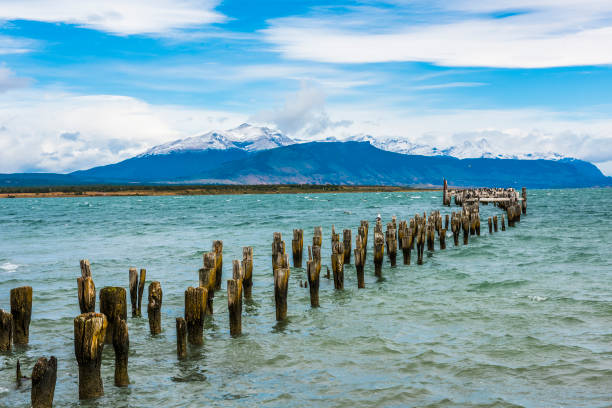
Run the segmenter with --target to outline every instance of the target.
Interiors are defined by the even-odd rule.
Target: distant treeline
[[[296,184],[284,185],[118,185],[106,184],[104,185],[45,186],[0,187],[0,194],[48,194],[59,193],[79,195],[84,195],[94,193],[153,194],[165,193],[191,195],[208,194],[243,194],[276,193],[323,192],[366,192],[389,191],[404,191],[415,190],[415,188],[407,186],[366,186],[332,185]]]

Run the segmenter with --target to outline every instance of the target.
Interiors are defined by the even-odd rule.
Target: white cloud
[[[16,77],[13,71],[8,68],[5,64],[0,63],[0,93],[4,92],[11,89],[15,89],[25,87],[30,83],[30,79],[24,78]]]
[[[26,53],[32,51],[35,43],[31,40],[16,38],[8,36],[0,35],[0,55],[7,54],[21,54]]]
[[[110,95],[93,95],[83,96],[57,91],[17,90],[0,94],[0,149],[0,172],[13,172],[34,170],[60,172],[76,170],[115,162],[141,153],[153,145],[196,134],[204,130],[236,126],[245,120],[246,116],[227,112],[193,109],[187,107],[151,105],[135,98]]]
[[[433,11],[424,19],[419,19],[412,2],[402,2],[397,8],[355,8],[341,15],[319,11],[311,16],[282,18],[270,21],[270,27],[262,31],[265,39],[287,58],[333,63],[363,63],[405,61],[423,61],[445,66],[463,66],[527,68],[612,64],[612,2],[597,0],[570,1],[534,0],[476,2],[466,1],[435,2],[426,8]],[[505,14],[505,18],[495,18],[495,15]],[[408,3],[412,8],[403,9]]]
[[[119,35],[146,34],[168,34],[175,30],[190,28],[196,28],[207,24],[224,21],[225,17],[214,10],[219,0],[111,0],[59,0],[51,2],[46,0],[0,0],[0,20],[28,20],[55,23],[66,23]]]

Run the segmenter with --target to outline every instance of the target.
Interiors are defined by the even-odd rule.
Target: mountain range
[[[440,186],[443,177],[448,178],[452,186],[494,186],[539,188],[612,186],[612,178],[604,176],[593,164],[552,153],[515,156],[501,154],[485,139],[443,149],[415,144],[399,139],[378,140],[370,136],[361,135],[341,140],[331,138],[320,141],[294,140],[275,130],[245,124],[230,130],[209,132],[199,136],[182,139],[156,146],[139,155],[117,163],[74,172],[69,174],[29,173],[0,175],[0,186],[123,183],[198,184],[324,184]]]

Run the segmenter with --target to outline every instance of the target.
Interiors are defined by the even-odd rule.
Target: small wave
[[[528,299],[535,302],[540,302],[545,301],[549,298],[547,297],[540,296],[534,295],[531,295],[527,296]]]
[[[0,387],[0,394],[6,393],[10,391],[9,390],[8,388]]]
[[[423,197],[420,196],[412,196],[411,199],[419,199]]]
[[[499,288],[517,287],[530,283],[526,280],[503,280],[505,281],[495,282],[486,281],[476,284],[471,284],[470,287],[474,290],[481,290]]]
[[[1,265],[0,264],[0,269],[9,272],[15,271],[19,266],[15,264],[13,264],[9,262],[6,262]]]

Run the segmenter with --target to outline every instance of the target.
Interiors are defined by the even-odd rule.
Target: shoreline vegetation
[[[427,191],[440,191],[442,188],[434,187],[385,186],[351,185],[324,185],[302,184],[290,184],[288,185],[90,185],[68,186],[0,187],[0,198],[25,198],[48,197],[90,197],[113,196],[163,196],[186,195],[230,195],[253,194],[289,194],[312,193],[347,193],[370,192],[404,192]]]

